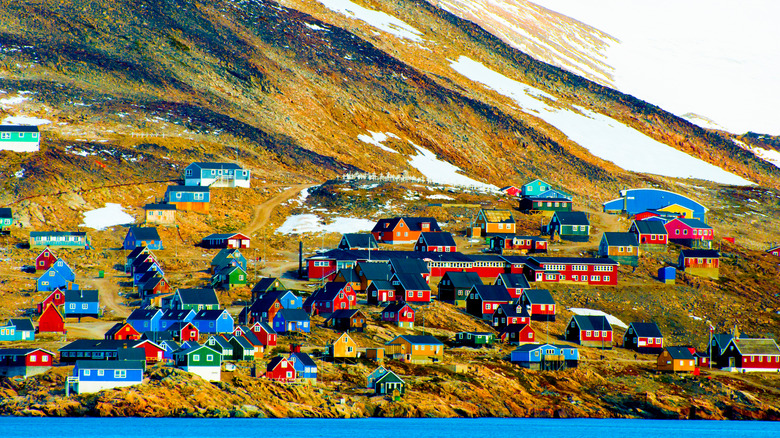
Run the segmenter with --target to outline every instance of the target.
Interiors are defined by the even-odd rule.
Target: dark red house
[[[400,273],[396,273],[391,276],[390,282],[395,289],[397,299],[400,300],[413,303],[429,303],[431,300],[431,290],[429,286],[420,274],[413,273],[409,274]]]
[[[415,244],[414,251],[433,252],[457,252],[457,246],[450,232],[422,232]]]
[[[381,317],[383,321],[392,322],[401,327],[410,329],[414,327],[415,317],[415,310],[404,302],[395,302],[397,303],[392,303],[385,307],[382,311]]]
[[[263,346],[276,346],[277,342],[276,338],[277,334],[267,323],[258,321],[251,325],[250,329],[255,335],[259,339]]]
[[[39,315],[42,314],[44,309],[50,304],[51,304],[57,307],[64,305],[65,301],[65,295],[58,287],[48,295],[42,302],[38,304],[37,308],[37,312]]]
[[[510,344],[516,344],[535,343],[535,333],[530,324],[526,323],[527,324],[513,324],[502,327],[499,331],[499,339],[503,342]]]
[[[529,257],[524,268],[524,272],[529,282],[561,282],[594,285],[617,285],[619,264],[611,258],[586,258],[564,257]]]
[[[632,322],[627,329],[623,338],[623,348],[634,350],[640,353],[653,354],[659,354],[664,350],[663,341],[663,336],[657,324],[653,322]]]
[[[50,268],[57,259],[57,257],[48,246],[35,258],[35,264],[36,270],[42,270],[44,271]]]

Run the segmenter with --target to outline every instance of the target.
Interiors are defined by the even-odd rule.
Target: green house
[[[457,345],[477,348],[484,347],[490,347],[496,342],[495,335],[489,332],[458,332],[455,338],[455,342]]]
[[[16,152],[35,152],[39,150],[40,142],[38,126],[1,125],[0,126],[0,150],[6,150]]]
[[[29,242],[31,248],[42,248],[47,247],[54,248],[87,249],[91,248],[90,242],[86,232],[42,231],[44,232],[31,232]]]
[[[219,381],[221,377],[221,367],[222,357],[221,353],[205,345],[200,345],[187,349],[179,350],[173,353],[175,366],[183,370],[198,375],[205,380],[215,381]]]
[[[0,231],[4,230],[8,228],[13,224],[14,220],[12,214],[12,210],[9,208],[0,208]]]
[[[559,211],[554,213],[547,226],[545,231],[551,236],[557,236],[564,240],[579,242],[587,242],[589,238],[590,227],[590,223],[587,215],[583,212],[578,211],[574,212],[563,212]]]
[[[228,290],[233,288],[246,286],[247,282],[247,273],[239,266],[232,266],[228,265],[223,267],[212,276],[212,285],[224,289]]]
[[[388,371],[374,382],[375,395],[392,395],[395,390],[402,396],[405,392],[405,382],[396,374],[392,371]]]

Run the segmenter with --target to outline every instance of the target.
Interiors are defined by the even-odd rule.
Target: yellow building
[[[330,354],[332,358],[357,358],[357,344],[347,333],[343,333],[340,337],[333,342],[330,347]]]
[[[144,223],[147,224],[170,225],[172,226],[176,224],[176,213],[177,209],[175,205],[171,204],[148,204],[144,206],[145,216]]]
[[[427,335],[419,335],[415,336],[407,335],[401,335],[385,344],[386,353],[394,358],[405,362],[418,363],[424,363],[437,362],[442,360],[444,356],[444,344],[435,337]]]
[[[480,236],[485,237],[496,234],[515,234],[516,230],[516,223],[512,215],[510,210],[488,209],[480,209],[472,227],[474,236]]]
[[[657,210],[661,212],[675,213],[681,215],[685,218],[692,219],[694,218],[693,214],[693,210],[682,206],[678,204],[671,204],[667,206]]]

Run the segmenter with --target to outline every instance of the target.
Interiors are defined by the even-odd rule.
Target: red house
[[[198,328],[190,322],[178,322],[171,325],[167,330],[172,334],[174,339],[179,342],[194,341],[198,341],[200,333]]]
[[[43,311],[50,303],[56,307],[64,305],[65,299],[65,295],[58,287],[48,295],[42,302],[38,304],[37,308],[37,312],[39,315],[43,313]]]
[[[564,336],[567,341],[577,343],[583,346],[608,349],[612,349],[612,328],[606,317],[602,315],[574,315],[567,326]]]
[[[509,196],[516,197],[521,193],[520,189],[514,186],[507,186],[502,188],[499,190]]]
[[[506,260],[502,256],[494,255],[468,255],[472,262],[472,267],[467,271],[477,273],[482,279],[495,278],[499,275],[508,271],[509,266]]]
[[[368,304],[377,305],[380,303],[390,302],[394,302],[397,300],[395,288],[389,281],[381,280],[373,280],[366,290],[367,300]]]
[[[556,303],[548,290],[544,289],[527,289],[519,299],[519,304],[526,308],[531,317],[531,320],[538,321],[555,321],[556,317]]]
[[[66,334],[66,330],[64,327],[65,320],[63,316],[59,311],[56,306],[50,303],[47,306],[41,314],[38,321],[38,333],[50,332]]]
[[[108,330],[104,336],[104,339],[109,340],[140,340],[142,334],[136,330],[133,326],[128,323],[116,323],[112,328]]]
[[[739,338],[733,337],[716,361],[718,368],[741,372],[751,372],[755,371],[766,372],[776,372],[780,371],[780,349],[774,340],[769,338]]]
[[[696,219],[675,218],[665,224],[669,241],[687,246],[696,249],[710,249],[714,237],[714,231],[710,226],[700,220]]]
[[[525,276],[521,274],[502,273],[498,275],[494,283],[496,285],[501,285],[506,288],[512,298],[518,298],[522,296],[524,290],[531,288]]]
[[[40,348],[4,348],[0,350],[0,376],[8,377],[21,376],[25,378],[43,373],[52,367],[54,354],[48,351]]]
[[[424,252],[456,252],[457,248],[456,244],[451,234],[447,232],[422,232],[415,245],[414,250]]]
[[[238,233],[229,233],[227,234],[212,234],[206,237],[202,241],[202,246],[206,248],[216,248],[239,249],[250,248],[250,238],[244,234]]]
[[[780,246],[775,246],[767,250],[767,252],[775,256],[780,256]]]
[[[431,299],[431,290],[429,286],[420,274],[411,273],[413,274],[396,273],[391,276],[390,282],[395,289],[397,299],[413,303],[430,303]]]
[[[317,290],[308,297],[303,304],[303,309],[308,313],[322,314],[323,313],[331,313],[339,309],[353,309],[357,304],[356,294],[350,283],[342,282],[325,283],[325,286]]]
[[[546,253],[548,249],[548,241],[538,236],[523,236],[501,235],[497,235],[490,238],[488,242],[491,249],[498,251],[502,254],[520,253],[521,254]]]
[[[255,335],[259,339],[263,346],[276,346],[277,342],[276,338],[277,334],[267,323],[263,322],[256,322],[249,328]]]
[[[527,324],[512,324],[502,327],[499,332],[499,339],[503,342],[510,344],[514,344],[535,343],[535,333],[528,322]]]
[[[149,340],[142,340],[133,345],[133,348],[142,348],[145,352],[146,362],[149,363],[161,361],[163,360],[163,355],[164,349],[160,346],[153,342]]]
[[[377,242],[381,243],[398,244],[412,244],[416,242],[422,232],[442,232],[435,218],[427,217],[398,217],[390,219],[381,219],[374,227],[371,232]]]
[[[265,376],[269,379],[285,383],[293,382],[297,376],[292,362],[281,356],[276,356],[268,363]]]
[[[392,322],[403,328],[408,328],[410,329],[414,327],[415,315],[414,309],[404,302],[398,302],[394,303],[391,303],[382,310],[382,321]]]
[[[659,221],[634,221],[629,228],[629,232],[636,235],[640,250],[647,251],[666,251],[668,240],[668,234],[663,223]]]
[[[579,258],[557,257],[529,257],[524,266],[524,272],[529,282],[537,281],[548,282],[562,282],[595,285],[617,285],[618,263],[610,258]]]
[[[50,268],[54,262],[58,259],[56,255],[51,251],[49,247],[47,247],[35,258],[35,264],[36,270],[42,270],[44,271]]]

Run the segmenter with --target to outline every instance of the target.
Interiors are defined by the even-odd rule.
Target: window
[[[90,374],[91,370],[87,369],[85,370],[83,370],[83,375],[86,376],[90,376]]]
[[[84,310],[88,309],[88,305],[87,303],[83,303],[82,306],[82,310]]]
[[[601,279],[601,277],[596,275],[592,275],[591,277],[591,281],[600,281]]]
[[[423,291],[418,291],[417,295],[419,299],[420,298],[423,298]]]
[[[104,376],[104,370],[100,369],[102,370],[98,370],[97,372],[98,376]]]
[[[675,230],[675,235],[679,235],[680,234],[680,230],[678,229]]]
[[[206,360],[209,362],[213,361],[214,360],[214,356],[210,354],[206,356]]]
[[[201,201],[204,200],[204,194],[202,193],[195,193],[194,195],[194,199],[197,201]]]
[[[684,230],[683,231],[683,235],[687,235],[688,234],[688,230],[686,229]]]
[[[618,248],[618,252],[621,253],[623,253],[625,249],[625,248],[621,246],[621,247]]]
[[[75,310],[76,306],[76,304],[75,303],[71,303],[70,302],[69,307],[71,310]]]
[[[591,336],[591,331],[589,330],[586,331],[586,336],[589,337]]]
[[[197,362],[198,361],[200,360],[200,356],[198,354],[194,354],[193,357],[193,361]]]
[[[186,169],[185,172],[185,176],[192,176],[192,170],[190,169]]]
[[[180,192],[178,192],[175,194],[175,198],[177,199],[181,199],[182,195]]]
[[[0,135],[0,137],[1,139],[6,140],[11,138],[11,133],[7,133],[5,132]]]
[[[122,370],[118,369],[119,370],[114,370],[114,378],[126,378],[126,370]]]
[[[32,133],[32,138],[37,138],[39,137],[39,133]]]

